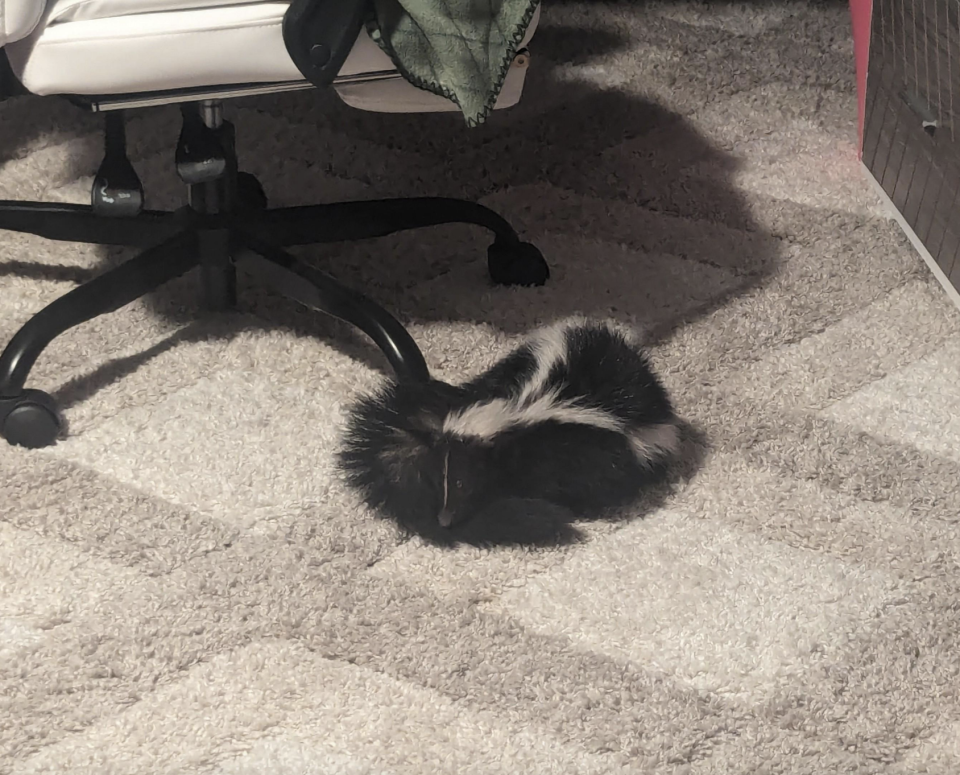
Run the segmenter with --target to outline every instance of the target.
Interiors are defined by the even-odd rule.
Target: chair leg
[[[197,264],[196,236],[192,229],[174,237],[76,288],[49,304],[26,323],[11,340],[0,357],[0,434],[11,443],[33,448],[47,446],[55,441],[60,429],[60,421],[53,401],[47,394],[34,390],[25,390],[25,384],[32,368],[43,351],[55,338],[70,329],[101,315],[117,310],[190,270]]]
[[[507,243],[520,241],[513,227],[497,213],[482,205],[469,201],[435,197],[338,202],[328,204],[299,206],[269,210],[260,216],[257,228],[262,237],[272,243],[287,246],[358,240],[380,237],[402,231],[452,223],[466,223],[481,226],[493,232],[498,240]]]
[[[236,268],[232,257],[231,234],[227,229],[206,229],[198,232],[198,260],[200,268],[201,286],[201,303],[204,309],[210,312],[222,312],[233,310],[237,303],[237,287]]]
[[[287,247],[300,245],[371,239],[407,230],[457,223],[477,225],[492,231],[496,241],[488,248],[488,264],[491,277],[496,283],[506,285],[543,285],[549,277],[549,267],[536,246],[521,241],[513,227],[501,216],[485,206],[469,201],[445,198],[425,197],[417,198],[343,202],[320,205],[281,208],[260,213],[249,229],[267,242]]]
[[[238,263],[247,266],[264,284],[283,296],[354,325],[370,337],[385,355],[400,380],[425,383],[431,379],[424,357],[413,339],[403,326],[384,309],[362,295],[344,286],[327,274],[303,263],[289,253],[249,235],[239,235],[237,241],[241,247],[236,254]]]
[[[28,233],[52,240],[117,246],[146,247],[158,244],[184,228],[184,223],[177,212],[146,211],[129,218],[113,218],[95,214],[90,206],[67,204],[51,204],[35,202],[0,201],[0,230]]]

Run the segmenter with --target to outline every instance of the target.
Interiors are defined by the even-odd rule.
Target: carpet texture
[[[473,196],[509,215],[549,256],[555,276],[543,290],[492,290],[485,279],[485,233],[456,226],[344,247],[304,249],[301,254],[368,292],[407,321],[439,376],[460,381],[487,366],[527,329],[574,312],[616,319],[642,329],[679,409],[704,439],[696,468],[665,500],[645,505],[629,522],[586,525],[584,543],[552,551],[441,551],[399,538],[391,526],[363,511],[331,469],[347,401],[385,377],[378,352],[346,327],[247,287],[237,316],[196,318],[194,277],[61,337],[39,363],[31,385],[53,392],[70,418],[70,436],[53,449],[30,453],[0,445],[0,768],[3,773],[216,773],[220,775],[600,774],[957,773],[960,759],[960,317],[873,195],[855,157],[856,106],[848,12],[844,2],[585,4],[548,2],[523,104],[470,132],[459,117],[358,114],[317,93],[258,98],[231,105],[244,166],[261,177],[274,204],[420,193]],[[98,121],[56,101],[32,99],[0,104],[0,197],[84,201],[100,155]],[[5,234],[0,244],[0,332],[5,340],[33,311],[126,254]],[[172,166],[178,114],[174,109],[136,113],[128,131],[152,207],[177,206],[182,194]]]

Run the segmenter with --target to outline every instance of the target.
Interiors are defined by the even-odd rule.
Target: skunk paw
[[[508,498],[493,502],[464,522],[456,525],[450,529],[452,538],[456,541],[477,546],[543,546],[569,543],[581,535],[572,525],[575,515],[570,510],[547,501],[536,499]]]

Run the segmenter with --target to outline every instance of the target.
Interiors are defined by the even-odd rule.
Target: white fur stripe
[[[586,322],[578,318],[569,318],[542,329],[531,338],[530,345],[537,365],[534,373],[524,386],[517,400],[520,405],[524,405],[544,392],[549,375],[556,365],[565,363],[567,359],[567,336],[570,329]]]
[[[551,420],[589,425],[619,432],[624,430],[622,423],[602,410],[578,406],[572,402],[558,402],[555,390],[542,395],[523,405],[518,404],[515,400],[496,399],[473,405],[459,412],[448,415],[444,421],[443,430],[447,433],[487,440],[512,427],[537,424]]]
[[[448,434],[488,441],[510,428],[533,425],[549,421],[586,425],[625,434],[639,462],[644,464],[670,456],[679,451],[680,441],[679,430],[675,424],[669,423],[633,428],[611,413],[597,408],[580,406],[576,401],[560,401],[558,389],[547,390],[547,380],[555,367],[566,363],[569,351],[568,335],[571,329],[588,325],[583,317],[570,317],[541,329],[530,337],[529,343],[536,365],[534,372],[525,383],[517,396],[506,399],[496,399],[476,404],[447,416],[443,423],[443,431]]]
[[[510,428],[533,425],[551,420],[566,423],[586,425],[626,434],[639,462],[645,463],[673,455],[679,450],[680,439],[678,427],[670,422],[630,430],[619,419],[599,409],[579,406],[572,402],[557,401],[556,392],[548,392],[522,407],[513,401],[498,399],[474,405],[460,412],[451,414],[445,418],[443,429],[446,433],[488,441]]]
[[[451,524],[451,516],[447,509],[449,497],[449,461],[450,453],[448,448],[445,453],[443,463],[443,503],[438,517],[439,523],[442,527],[449,527]]]

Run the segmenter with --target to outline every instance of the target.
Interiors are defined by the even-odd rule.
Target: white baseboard
[[[891,215],[897,222],[902,230],[907,236],[916,250],[924,260],[936,278],[940,283],[955,306],[960,310],[960,292],[954,287],[938,264],[900,212],[866,165],[861,162],[864,173],[878,195],[887,207]]]

